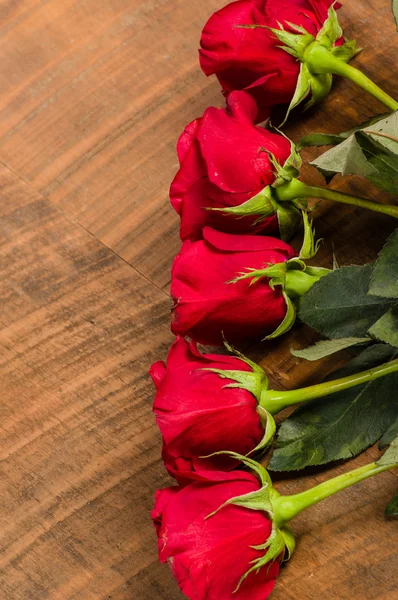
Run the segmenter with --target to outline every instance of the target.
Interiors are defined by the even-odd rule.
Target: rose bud
[[[201,238],[203,227],[207,225],[228,233],[248,233],[252,234],[278,232],[283,241],[289,239],[301,221],[301,209],[307,209],[306,197],[324,198],[338,202],[357,206],[398,217],[398,207],[378,203],[323,187],[307,185],[298,178],[302,161],[300,155],[292,141],[279,133],[273,133],[254,124],[256,109],[254,100],[245,92],[232,92],[227,100],[227,109],[208,108],[202,117],[189,124],[180,138],[177,148],[181,166],[170,188],[171,203],[181,217],[180,234],[182,239],[195,241]]]
[[[207,108],[202,116],[189,124],[181,135],[177,146],[180,168],[170,188],[171,204],[181,217],[180,235],[182,240],[188,239],[195,240],[200,239],[203,227],[209,225],[221,231],[232,233],[268,233],[278,231],[278,222],[274,203],[269,200],[269,215],[259,220],[256,214],[238,219],[236,217],[206,210],[210,208],[227,208],[242,204],[276,181],[278,174],[274,165],[275,161],[282,167],[287,168],[291,161],[292,143],[282,135],[268,131],[254,124],[257,113],[257,107],[252,97],[244,92],[232,92],[227,100],[227,108]]]
[[[281,47],[281,40],[276,34],[280,31],[288,40],[300,37],[301,45],[312,43],[328,19],[328,8],[333,4],[333,0],[291,0],[284,2],[277,0],[241,0],[229,4],[212,15],[204,27],[201,38],[200,65],[207,77],[215,73],[226,95],[235,90],[245,90],[252,94],[261,110],[260,117],[265,118],[269,115],[273,106],[281,104],[290,104],[298,88],[300,65],[296,55],[284,51]],[[329,93],[331,85],[331,76],[314,76],[311,92],[311,103],[320,100]],[[342,44],[341,34],[333,43]],[[310,90],[306,89],[305,99],[309,96]]]
[[[265,600],[271,593],[282,561],[290,558],[295,548],[294,535],[287,524],[305,509],[365,479],[398,466],[397,447],[394,443],[379,460],[323,482],[301,493],[283,496],[273,487],[271,479],[264,467],[252,460],[240,457],[258,476],[239,470],[229,473],[213,473],[184,487],[172,487],[157,492],[155,505],[152,515],[158,538],[159,559],[163,563],[167,561],[182,592],[191,600]]]
[[[265,436],[267,428],[267,437],[271,439],[275,431],[275,425],[272,419],[267,423],[267,413],[258,405],[263,385],[266,389],[266,374],[259,366],[245,359],[221,354],[200,354],[194,342],[189,343],[183,338],[177,337],[169,352],[167,366],[161,361],[155,363],[151,366],[150,373],[157,389],[154,407],[157,422],[163,438],[163,459],[169,473],[180,480],[183,472],[200,472],[207,469],[218,470],[231,469],[237,462],[224,454],[205,459],[201,457],[225,450],[232,450],[244,455],[262,447],[269,441]],[[221,377],[219,372],[226,374]]]
[[[219,482],[204,481],[192,483],[183,488],[173,487],[157,492],[155,507],[152,516],[158,535],[159,558],[161,562],[168,562],[183,593],[193,600],[264,600],[272,591],[279,569],[279,559],[269,563],[257,575],[253,572],[241,581],[253,561],[261,560],[265,553],[261,546],[269,539],[272,529],[272,523],[266,512],[245,509],[231,504],[218,511],[224,503],[234,497],[258,491],[259,485],[255,476],[242,471],[237,471],[222,475],[223,479]],[[218,510],[214,516],[207,518],[209,514]],[[280,553],[282,558],[284,551],[283,547]]]
[[[154,363],[149,371],[157,389],[154,406],[157,422],[163,438],[163,458],[167,471],[181,483],[200,477],[207,471],[229,470],[237,466],[237,461],[224,451],[230,451],[243,455],[264,452],[273,438],[276,428],[273,416],[288,407],[329,395],[398,371],[398,359],[367,370],[363,373],[355,373],[349,376],[294,390],[280,391],[269,389],[267,375],[262,368],[239,353],[234,356],[215,354],[200,354],[194,342],[190,343],[178,336],[170,350],[166,365],[161,361]]]
[[[280,104],[289,104],[288,112],[302,102],[306,102],[305,109],[325,97],[329,93],[332,83],[332,73],[348,78],[381,101],[391,110],[397,110],[398,103],[375,84],[359,70],[346,63],[358,52],[355,41],[345,41],[333,6],[341,6],[331,0],[289,0],[285,2],[278,0],[240,0],[227,5],[212,16],[204,27],[201,39],[200,62],[205,75],[216,75],[226,95],[235,90],[246,90],[254,96],[260,108],[260,119],[268,117],[273,106]]]
[[[203,239],[195,242],[186,241],[173,262],[171,292],[174,302],[171,327],[174,334],[186,335],[203,344],[222,345],[224,338],[232,343],[259,338],[263,336],[274,337],[290,329],[295,319],[295,308],[292,301],[303,294],[329,270],[306,267],[300,257],[294,259],[296,252],[292,247],[279,239],[262,236],[238,235],[221,233],[206,226],[203,231]]]

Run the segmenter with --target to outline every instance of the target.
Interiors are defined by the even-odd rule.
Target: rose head
[[[272,106],[290,103],[295,93],[300,70],[300,63],[297,58],[280,48],[281,42],[269,28],[285,30],[296,34],[300,29],[315,37],[320,31],[328,17],[328,10],[334,0],[240,0],[231,3],[212,15],[203,30],[201,40],[200,61],[202,69],[207,76],[215,74],[219,80],[225,94],[238,90],[248,90],[256,100],[263,119],[270,115]],[[240,27],[260,25],[254,28]]]
[[[282,561],[290,558],[295,548],[295,537],[288,523],[304,510],[365,479],[398,466],[397,445],[395,440],[379,460],[337,476],[296,494],[282,495],[274,488],[269,474],[261,464],[244,456],[239,457],[257,476],[239,469],[230,473],[216,472],[203,473],[201,477],[183,487],[173,487],[158,491],[152,517],[158,536],[158,549],[160,562],[168,562],[183,593],[192,600],[265,600],[271,593]]]
[[[283,322],[287,311],[286,303],[281,286],[270,288],[268,277],[262,277],[257,281],[242,279],[233,284],[229,282],[248,269],[262,269],[269,264],[283,263],[297,254],[292,247],[279,239],[262,236],[236,235],[221,233],[206,226],[203,232],[203,239],[195,242],[185,241],[174,261],[172,269],[171,294],[174,300],[174,306],[172,318],[172,330],[174,334],[186,335],[203,344],[222,345],[224,336],[227,341],[231,343],[258,338],[271,333]]]
[[[227,100],[227,108],[208,108],[201,117],[188,125],[180,137],[177,147],[180,168],[170,188],[170,197],[172,205],[181,217],[180,238],[196,240],[201,238],[202,230],[205,224],[229,233],[268,233],[278,231],[278,222],[275,214],[256,223],[256,216],[239,218],[205,209],[212,208],[225,208],[240,205],[259,193],[265,187],[274,183],[276,177],[275,169],[270,160],[270,154],[282,167],[291,154],[291,142],[283,136],[254,125],[257,113],[257,108],[254,100],[248,93],[238,91],[231,93]]]
[[[184,472],[194,472],[199,473],[204,470],[228,470],[236,466],[236,462],[225,455],[219,455],[205,459],[199,458],[224,450],[232,451],[245,455],[255,449],[263,438],[264,430],[258,410],[258,401],[260,396],[262,380],[267,377],[260,367],[254,366],[257,372],[245,361],[233,356],[200,353],[194,342],[189,343],[183,338],[177,337],[168,355],[167,366],[160,361],[153,364],[149,372],[157,388],[154,406],[157,422],[163,438],[163,458],[168,472],[181,482]],[[242,387],[227,387],[236,384],[236,376],[233,371],[248,379],[246,386],[252,388],[253,393]],[[231,379],[226,378],[208,368],[231,372]]]
[[[192,600],[265,600],[272,591],[279,569],[279,560],[264,564],[258,572],[253,571],[246,578],[242,580],[255,561],[264,556],[265,550],[253,548],[263,545],[271,535],[272,524],[266,512],[230,505],[224,507],[209,518],[209,514],[218,509],[224,503],[234,497],[258,491],[261,487],[255,476],[242,471],[224,473],[219,481],[202,481],[192,483],[182,488],[173,487],[158,492],[152,516],[157,531],[158,539],[159,557],[161,562],[168,562],[183,593]]]

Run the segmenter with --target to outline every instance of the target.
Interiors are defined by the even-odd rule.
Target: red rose
[[[203,231],[204,239],[196,242],[184,241],[180,252],[174,260],[172,270],[171,294],[174,300],[172,330],[174,334],[186,335],[203,344],[223,345],[223,336],[231,343],[262,337],[273,332],[282,322],[286,314],[286,303],[280,286],[270,287],[268,278],[263,277],[254,283],[252,279],[244,279],[234,283],[227,283],[249,268],[263,269],[269,264],[275,264],[284,262],[297,255],[293,248],[281,240],[269,237],[225,234],[207,227]]]
[[[241,0],[231,3],[212,15],[203,30],[201,40],[200,60],[201,68],[207,76],[215,74],[226,94],[235,90],[248,90],[258,102],[263,119],[269,115],[273,105],[290,103],[294,95],[300,70],[300,61],[279,47],[281,43],[270,30],[263,27],[253,29],[236,27],[238,25],[263,25],[276,29],[281,29],[281,24],[286,31],[297,33],[290,25],[300,26],[315,37],[322,27],[328,16],[328,8],[333,4],[333,0]]]
[[[255,476],[242,471],[224,474],[221,480],[212,482],[206,481],[194,482],[182,488],[174,487],[157,492],[155,507],[152,514],[158,537],[159,558],[161,562],[168,562],[183,593],[191,600],[264,600],[271,594],[279,569],[279,562],[266,563],[258,572],[252,572],[239,584],[242,578],[253,565],[254,561],[264,556],[266,550],[254,549],[265,544],[271,533],[272,525],[266,513],[259,510],[252,510],[234,505],[227,505],[209,518],[205,518],[231,498],[260,490],[260,485]]]
[[[167,366],[161,361],[155,363],[151,366],[150,373],[157,389],[154,406],[157,422],[163,438],[163,458],[168,472],[180,481],[184,472],[200,472],[204,470],[228,470],[237,464],[228,457],[222,455],[204,459],[198,458],[223,450],[234,451],[244,456],[257,447],[263,437],[264,429],[257,411],[262,382],[261,369],[257,373],[244,361],[236,357],[216,354],[200,354],[194,342],[189,343],[183,338],[177,337],[169,353]],[[234,378],[228,379],[205,369],[217,369],[251,373],[252,388],[258,387],[258,398],[245,389],[237,387],[225,387],[236,382]]]
[[[187,239],[196,240],[201,238],[202,230],[205,225],[210,225],[219,230],[231,233],[268,233],[278,231],[278,223],[275,215],[265,218],[255,225],[256,216],[241,218],[207,210],[206,208],[224,208],[239,205],[250,199],[275,180],[275,169],[271,163],[269,153],[283,166],[291,154],[291,143],[284,136],[272,133],[254,124],[257,113],[257,107],[252,97],[244,92],[234,92],[227,98],[227,109],[209,107],[201,117],[189,124],[181,135],[177,146],[180,168],[170,188],[170,197],[172,205],[181,217],[180,235],[183,240]]]

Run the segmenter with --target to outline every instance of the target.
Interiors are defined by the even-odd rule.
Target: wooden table
[[[218,84],[201,73],[196,54],[201,27],[220,1],[145,0],[0,0],[0,278],[1,460],[0,495],[0,596],[2,600],[173,600],[182,597],[167,567],[157,564],[155,537],[149,514],[156,488],[170,484],[160,461],[160,439],[151,410],[153,387],[146,374],[152,361],[165,357],[172,338],[169,328],[169,285],[171,261],[179,246],[178,219],[168,204],[168,187],[178,165],[174,146],[181,129],[209,105],[221,103]],[[391,599],[398,597],[397,523],[384,521],[383,507],[398,485],[395,472],[365,482],[312,509],[294,523],[299,542],[293,561],[283,569],[273,596],[274,600]],[[397,98],[395,31],[388,0],[347,0],[339,16],[347,34],[365,48],[354,62]],[[373,259],[394,225],[386,216],[324,203],[317,211],[317,232],[326,238],[318,260],[330,266],[332,242],[340,264],[363,263]],[[382,106],[349,83],[338,80],[328,100],[287,130],[294,140],[311,131],[340,132],[383,110]],[[287,388],[316,381],[346,359],[345,354],[312,364],[291,357],[289,347],[306,346],[314,337],[301,326],[278,342],[251,348],[251,355],[263,360],[276,386]],[[326,471],[316,470],[299,478],[281,478],[277,488],[285,492],[299,490],[332,474],[363,464],[379,454],[374,448],[357,459]],[[357,178],[334,182],[333,186],[385,202],[386,196]],[[310,182],[322,181],[309,166],[303,172]]]

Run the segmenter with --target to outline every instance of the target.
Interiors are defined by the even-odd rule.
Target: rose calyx
[[[296,318],[296,306],[297,300],[301,297],[322,277],[330,272],[330,269],[308,266],[304,261],[314,257],[322,240],[315,240],[315,232],[306,212],[302,211],[304,227],[304,238],[301,250],[299,256],[280,263],[270,265],[266,265],[261,269],[249,269],[245,272],[238,273],[238,276],[229,282],[233,284],[243,279],[251,279],[250,285],[253,285],[263,278],[269,279],[269,285],[273,290],[277,286],[281,287],[287,310],[283,321],[276,330],[263,339],[273,339],[285,333],[290,330],[294,323]]]
[[[271,28],[274,34],[282,43],[281,48],[302,62],[295,92],[288,109],[284,123],[292,109],[302,102],[306,101],[304,109],[308,109],[314,104],[326,97],[331,88],[333,68],[327,64],[327,56],[333,63],[337,61],[346,63],[360,51],[353,40],[337,44],[344,34],[339,23],[335,9],[331,6],[328,11],[328,17],[323,26],[315,38],[304,29],[288,23],[289,27],[293,29],[298,33],[290,33],[284,30],[282,24],[280,29]]]
[[[258,478],[261,485],[260,489],[241,496],[233,497],[223,504],[215,511],[206,517],[210,518],[215,514],[226,506],[233,504],[247,509],[266,512],[272,523],[272,528],[271,533],[261,545],[255,546],[256,550],[264,551],[264,554],[253,563],[241,578],[235,591],[237,591],[245,579],[253,572],[257,572],[268,564],[272,563],[277,560],[282,561],[289,560],[295,549],[295,538],[293,533],[286,523],[278,525],[278,518],[274,510],[274,503],[280,496],[279,492],[273,487],[271,479],[266,469],[259,463],[254,460],[232,452],[227,452],[228,455],[239,460],[246,466],[253,470]]]

